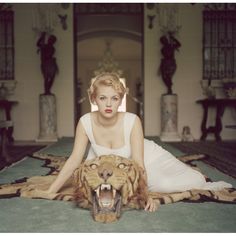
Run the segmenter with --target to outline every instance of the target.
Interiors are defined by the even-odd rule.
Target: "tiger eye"
[[[96,169],[97,167],[97,165],[93,163],[93,164],[90,165],[91,170],[92,169]]]
[[[118,168],[123,169],[125,168],[125,164],[124,163],[120,163],[118,166]]]

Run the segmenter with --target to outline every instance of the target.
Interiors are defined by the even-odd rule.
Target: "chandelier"
[[[116,73],[120,78],[123,73],[123,72],[120,68],[119,70],[119,66],[118,62],[115,61],[114,58],[111,48],[112,39],[108,38],[106,39],[105,40],[106,47],[104,53],[104,54],[101,60],[98,64],[98,69],[94,71],[94,75],[96,76],[101,74],[105,72]]]

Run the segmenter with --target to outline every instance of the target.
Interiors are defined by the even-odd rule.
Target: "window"
[[[14,40],[13,33],[13,20],[14,14],[12,10],[0,10],[0,80],[13,80],[14,78]]]
[[[236,78],[236,10],[234,5],[232,9],[228,9],[233,6],[226,4],[219,4],[224,8],[217,10],[214,8],[214,10],[208,9],[203,11],[203,78],[209,81],[214,80],[231,79]]]

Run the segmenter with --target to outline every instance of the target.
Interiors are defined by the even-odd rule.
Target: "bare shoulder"
[[[134,122],[134,126],[142,123],[141,122],[141,121],[138,115],[134,113],[128,112],[120,112],[124,114],[122,115],[125,116],[125,115],[129,117],[131,119],[127,119],[131,121],[132,119]]]
[[[77,124],[75,135],[74,143],[72,153],[71,155],[74,159],[79,160],[81,161],[85,153],[86,148],[89,140],[85,129],[82,123],[81,118],[80,118]]]
[[[80,120],[84,120],[87,119],[90,115],[90,117],[93,115],[91,114],[95,112],[89,112],[84,114],[80,117],[79,122]]]
[[[83,122],[83,115],[79,120],[76,127],[76,134],[78,134],[83,133],[81,134],[86,134],[86,133]]]
[[[138,127],[142,128],[142,124],[141,119],[137,116],[136,116],[134,124],[134,126],[138,126]]]
[[[97,124],[98,123],[97,120],[98,111],[95,111],[88,113],[85,115],[90,116],[91,120],[93,124]]]
[[[140,116],[135,115],[134,124],[132,129],[132,133],[134,133],[138,132],[138,133],[142,132],[142,123],[140,118],[138,117]]]
[[[141,124],[141,120],[139,116],[133,113],[130,113],[134,115],[134,124],[138,125]]]

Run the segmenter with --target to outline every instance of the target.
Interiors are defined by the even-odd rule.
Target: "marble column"
[[[40,130],[38,138],[35,140],[38,142],[54,142],[58,140],[57,133],[57,122],[56,103],[56,98],[54,94],[48,95],[41,94],[39,97],[39,105],[40,125]]]
[[[177,120],[178,114],[178,99],[177,94],[163,94],[161,98],[161,133],[160,137],[161,141],[170,142],[174,142],[181,141],[181,139],[178,133],[178,127],[177,129],[178,122],[178,118]]]

